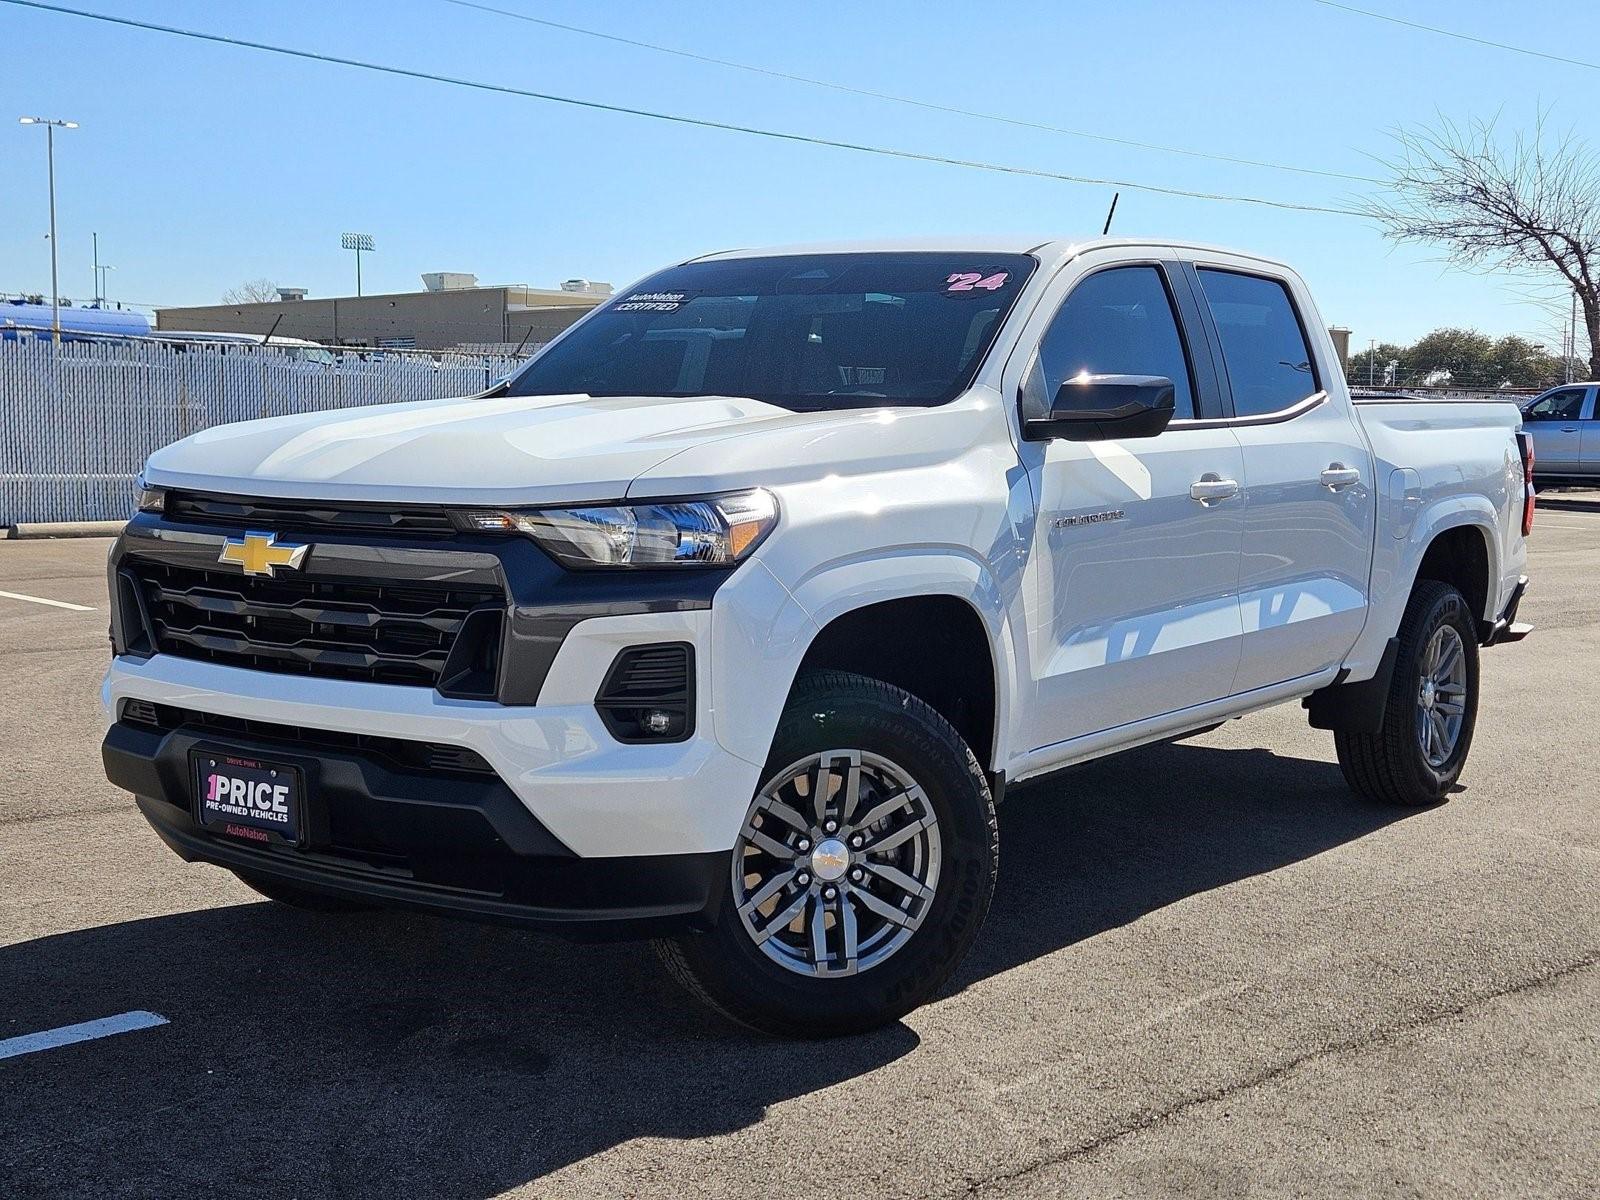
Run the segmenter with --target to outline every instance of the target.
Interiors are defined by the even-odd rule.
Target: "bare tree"
[[[1576,292],[1589,345],[1591,377],[1600,377],[1600,157],[1573,135],[1549,136],[1542,113],[1531,132],[1502,137],[1495,121],[1475,120],[1464,126],[1442,119],[1436,126],[1400,129],[1394,134],[1399,153],[1385,164],[1390,174],[1389,193],[1366,203],[1366,211],[1395,239],[1445,246],[1451,259],[1470,268],[1508,272],[1548,285],[1561,285],[1562,297]]]
[[[277,285],[269,278],[263,277],[244,281],[238,286],[223,293],[221,301],[225,304],[242,304],[275,302],[279,299]]]

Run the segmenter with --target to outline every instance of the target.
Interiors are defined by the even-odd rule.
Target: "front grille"
[[[473,750],[461,746],[286,725],[226,716],[141,700],[127,700],[121,711],[121,720],[169,731],[181,728],[281,745],[285,750],[303,753],[324,750],[357,754],[406,769],[474,776],[495,776],[492,766]]]
[[[167,495],[165,514],[171,520],[184,523],[228,526],[232,529],[249,528],[384,535],[395,534],[413,537],[451,537],[456,531],[448,513],[442,509],[413,506],[374,505],[219,496],[175,491]]]
[[[174,565],[130,556],[122,568],[140,602],[154,648],[161,653],[266,671],[373,682],[439,687],[454,695],[492,696],[505,597],[498,589],[437,582],[390,582],[282,576],[271,578]]]

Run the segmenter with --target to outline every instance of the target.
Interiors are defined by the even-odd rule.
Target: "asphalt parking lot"
[[[883,1196],[1594,1196],[1600,1167],[1600,831],[1594,782],[1600,731],[1593,700],[1600,663],[1600,512],[1542,505],[1523,615],[1539,627],[1527,642],[1486,652],[1482,717],[1460,793],[1426,812],[1374,808],[1344,790],[1328,735],[1307,729],[1298,706],[1280,707],[1180,744],[1147,748],[1014,792],[1001,811],[1002,882],[979,946],[946,997],[878,1035],[818,1045],[760,1040],[710,1018],[678,992],[644,945],[577,946],[518,932],[386,913],[321,919],[266,903],[218,869],[179,863],[99,773],[97,684],[105,659],[104,540],[0,543],[0,1041],[132,1011],[159,1014],[167,1024],[0,1059],[0,1196]]]

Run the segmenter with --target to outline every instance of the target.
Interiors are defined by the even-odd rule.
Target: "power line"
[[[768,68],[564,23],[471,0],[444,0],[450,4],[550,28],[736,70],[933,111],[1145,150],[1281,171],[1367,183],[1380,183],[1384,181],[1364,176],[1164,145],[1056,126],[995,113],[973,110]]]
[[[1109,188],[1122,188],[1195,199],[1243,203],[1294,211],[1360,217],[1364,214],[1353,210],[1242,195],[1208,192],[1130,181],[1099,178],[877,146],[637,108],[417,70],[153,23],[31,0],[0,0],[6,4],[202,41],[424,81],[684,125],[914,161]]]
[[[1576,59],[1479,37],[1341,3],[1336,0],[1313,0],[1314,3],[1346,12],[1462,41],[1542,59],[1590,69],[1600,70],[1600,63]]]

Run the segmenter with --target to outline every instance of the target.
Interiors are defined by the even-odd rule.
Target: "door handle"
[[[1230,479],[1223,479],[1218,474],[1208,472],[1191,484],[1189,491],[1191,498],[1207,506],[1235,496],[1240,490],[1237,481]]]
[[[1576,425],[1571,427],[1561,427],[1561,432],[1568,433],[1575,433],[1580,431]]]
[[[1319,481],[1330,490],[1337,491],[1358,484],[1361,478],[1359,469],[1345,467],[1342,463],[1335,462],[1321,472]]]

